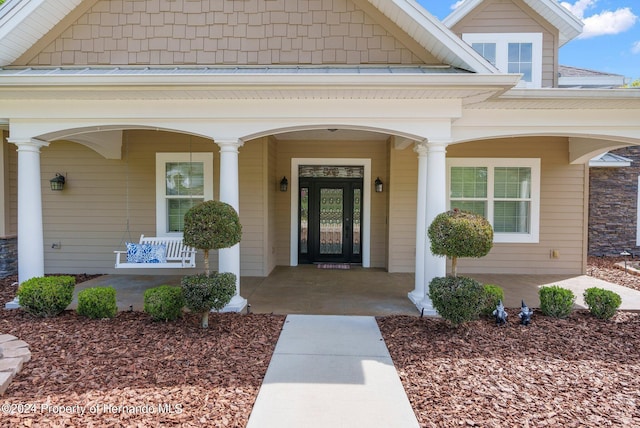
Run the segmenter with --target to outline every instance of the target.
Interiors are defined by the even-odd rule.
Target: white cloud
[[[632,45],[631,52],[634,54],[640,54],[640,41],[637,41]]]
[[[585,13],[590,9],[595,7],[598,0],[578,0],[574,3],[564,2],[560,3],[562,5],[583,21],[584,25],[583,33],[578,37],[584,39],[604,35],[612,35],[624,32],[634,26],[638,18],[632,11],[630,7],[620,8],[614,11],[604,10],[598,13],[585,17]]]
[[[453,4],[449,7],[453,10],[454,10],[461,6],[465,1],[466,0],[458,0]]]

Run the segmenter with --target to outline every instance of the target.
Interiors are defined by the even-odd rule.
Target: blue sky
[[[584,32],[582,36],[571,41],[560,49],[560,64],[565,65],[591,69],[623,75],[631,79],[640,79],[640,2],[636,0],[562,0],[561,4],[570,10],[585,23]],[[448,16],[459,1],[451,0],[415,0],[439,19],[443,19]]]

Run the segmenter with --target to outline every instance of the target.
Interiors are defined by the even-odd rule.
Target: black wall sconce
[[[375,192],[379,193],[383,192],[383,183],[378,176],[375,181]]]
[[[287,192],[288,188],[288,181],[285,175],[280,182],[280,191],[283,192]]]
[[[65,176],[62,175],[56,172],[56,176],[50,180],[50,187],[52,191],[59,191],[63,190],[65,182],[66,182]]]

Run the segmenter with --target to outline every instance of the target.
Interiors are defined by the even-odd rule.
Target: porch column
[[[425,224],[427,229],[438,214],[446,211],[446,142],[429,142],[427,145],[428,150],[427,163],[427,187]],[[430,240],[425,232],[425,257],[424,261],[425,271],[425,286],[426,288],[433,278],[446,276],[446,258],[441,256],[436,256],[431,253],[430,248]],[[421,305],[419,305],[419,309],[424,310],[425,315],[437,314],[426,291]]]
[[[426,292],[425,285],[425,252],[428,251],[426,231],[427,231],[426,216],[427,186],[427,158],[428,150],[426,142],[415,143],[414,150],[418,155],[418,174],[417,197],[416,237],[415,272],[415,287],[413,291],[408,294],[409,299],[421,309],[420,306],[425,297]]]
[[[215,140],[216,144],[220,147],[220,201],[228,203],[239,213],[239,172],[238,163],[239,149],[244,143],[239,140],[231,140],[225,141]],[[219,250],[218,254],[219,260],[219,272],[230,272],[236,274],[236,293],[224,310],[228,312],[239,312],[247,305],[247,300],[240,296],[240,243],[233,246],[233,247]]]
[[[49,145],[50,143],[33,139],[17,139],[8,138],[9,142],[17,146],[18,158],[18,281],[21,283],[31,278],[44,276],[44,246],[41,183],[40,162],[40,149]],[[6,308],[14,308],[19,306],[15,300],[6,305]]]

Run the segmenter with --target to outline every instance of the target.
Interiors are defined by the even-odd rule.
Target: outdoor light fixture
[[[288,181],[285,175],[280,182],[280,191],[283,192],[287,192],[288,188]]]
[[[383,183],[378,176],[375,181],[375,190],[378,194],[379,193],[383,192]]]
[[[64,186],[64,185],[66,181],[64,176],[58,173],[56,173],[55,177],[50,180],[50,186],[51,190],[55,191],[59,191],[63,190]]]

